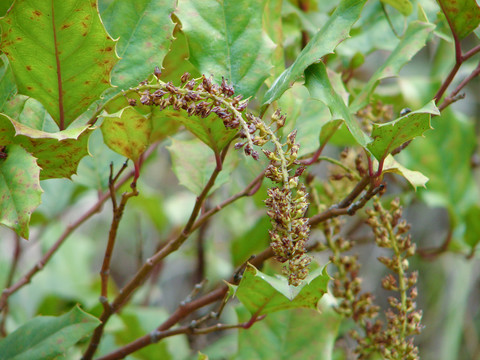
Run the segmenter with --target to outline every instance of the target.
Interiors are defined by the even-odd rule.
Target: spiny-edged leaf
[[[6,102],[15,94],[17,90],[14,77],[8,61],[5,55],[1,55],[0,58],[0,110],[2,112]]]
[[[438,115],[440,114],[433,101],[421,109],[411,112],[400,118],[387,123],[379,124],[374,123],[371,135],[373,141],[367,145],[368,150],[375,156],[377,160],[384,158],[395,149],[404,143],[413,139],[418,136],[422,136],[425,131],[431,129],[430,121],[432,115]]]
[[[0,19],[2,30],[2,40],[0,48],[9,59],[20,93],[34,97],[42,103],[51,115],[61,130],[65,128],[88,108],[90,104],[98,98],[104,90],[110,87],[110,73],[118,58],[115,53],[115,43],[105,30],[98,14],[96,0],[39,1],[17,0],[4,18]]]
[[[35,208],[40,204],[42,191],[39,182],[40,169],[35,158],[19,145],[12,144],[6,146],[3,152],[7,154],[5,159],[0,159],[0,223],[14,230],[20,236],[26,239],[29,237],[29,223],[31,215]],[[0,355],[2,353],[0,345]]]
[[[331,296],[326,294],[320,301],[320,312],[304,309],[298,309],[270,314],[264,319],[245,331],[240,331],[238,335],[238,352],[233,359],[240,360],[246,359],[279,360],[302,359],[312,359],[331,360],[339,328],[343,319],[324,298],[332,302]],[[236,307],[240,322],[247,322],[251,316],[243,307]]]
[[[114,151],[136,162],[146,149],[150,143],[150,138],[152,131],[152,122],[148,117],[138,112],[132,107],[127,107],[114,114],[105,114],[101,128],[105,144]]]
[[[413,186],[415,190],[419,187],[426,187],[426,183],[430,180],[424,175],[418,171],[409,170],[395,160],[393,156],[389,155],[384,160],[383,168],[383,172],[388,172],[397,174],[402,176]]]
[[[190,53],[190,62],[202,73],[208,75],[213,74],[218,81],[223,76],[234,84],[236,93],[248,97],[253,96],[268,76],[271,68],[271,56],[273,49],[273,44],[262,28],[262,18],[265,4],[265,0],[226,0],[210,1],[180,0],[177,14],[182,24],[182,28],[187,37]]]
[[[76,306],[72,310],[65,314],[58,317],[48,316],[39,316],[27,322],[0,342],[0,352],[2,360],[36,360],[53,359],[58,356],[64,354],[67,350],[81,339],[87,335],[100,324],[99,320]]]
[[[342,119],[345,122],[350,132],[358,143],[362,146],[365,146],[370,140],[368,136],[362,131],[357,121],[351,114],[349,109],[344,102],[342,98],[333,88],[328,77],[325,65],[322,62],[312,65],[304,71],[306,80],[305,84],[309,91],[312,98],[320,100],[328,106],[332,116],[332,120]]]
[[[74,128],[54,133],[50,133],[28,127],[13,120],[5,115],[0,114],[0,144],[19,144],[34,156],[42,170],[40,174],[40,180],[52,178],[70,178],[76,171],[79,162],[84,156],[88,155],[88,138],[93,129],[88,126],[78,128]]]
[[[216,166],[214,153],[206,146],[202,143],[196,140],[178,140],[172,139],[172,144],[167,147],[171,155],[173,170],[179,180],[180,183],[197,195],[200,194],[210,178],[212,173]],[[229,180],[230,176],[232,162],[225,160],[225,166],[216,179],[215,184],[212,188],[211,192],[218,188]]]
[[[156,65],[160,67],[170,47],[174,25],[170,17],[174,9],[176,1],[172,0],[137,0],[133,1],[113,0],[101,14],[102,19],[108,32],[115,38],[119,38],[117,45],[117,52],[121,59],[114,67],[112,73],[112,83],[122,88],[131,87],[146,79],[153,71]]]
[[[480,242],[480,207],[477,203],[468,209],[465,213],[465,221],[466,225],[464,238],[466,243],[472,248],[476,247]]]
[[[249,264],[244,273],[241,281],[238,286],[229,285],[230,289],[243,305],[248,309],[251,314],[260,315],[293,308],[304,308],[317,309],[318,302],[327,291],[328,282],[330,278],[326,271],[326,268],[319,268],[311,272],[309,276],[297,287],[289,285],[287,279],[282,277],[273,277],[265,274],[258,270],[253,266]]]
[[[130,91],[125,93],[128,98],[136,101],[138,105],[134,107],[129,106],[125,97],[118,97],[109,102],[106,107],[107,112],[101,115],[105,118],[101,127],[105,143],[114,151],[135,161],[146,149],[146,147],[154,142],[161,140],[176,132],[180,126],[182,117],[187,115],[181,112],[170,109],[161,110],[157,107],[153,106],[146,106],[141,104],[137,92]],[[118,109],[119,111],[113,112]]]
[[[359,17],[366,0],[343,0],[326,23],[301,52],[293,64],[280,75],[265,95],[262,101],[263,105],[269,104],[276,100],[303,74],[304,70],[312,64],[318,62],[325,55],[333,52],[337,45],[342,41],[349,36],[350,29]]]
[[[162,73],[160,77],[162,81],[166,82],[171,81],[176,84],[184,73],[188,72],[193,78],[197,78],[201,76],[197,69],[187,60],[189,55],[188,45],[185,34],[181,31],[177,31],[178,27],[174,31],[174,39],[171,45],[170,50],[163,60],[163,66]]]
[[[435,27],[436,25],[424,23],[417,21],[413,21],[409,25],[402,39],[387,59],[377,70],[371,77],[366,85],[362,89],[350,106],[352,114],[354,113],[368,104],[371,95],[381,79],[389,77],[397,76],[402,67],[420,50],[425,46],[425,43],[429,34]]]
[[[393,7],[403,15],[405,16],[409,16],[412,12],[413,11],[413,7],[410,1],[408,0],[381,0],[382,2],[390,5]]]
[[[474,30],[477,28],[480,23],[480,8],[478,5],[476,0],[437,0],[447,18],[452,30],[460,40],[464,38]]]

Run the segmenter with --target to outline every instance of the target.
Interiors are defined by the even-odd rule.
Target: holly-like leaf
[[[319,306],[320,312],[307,309],[298,309],[270,314],[263,320],[255,323],[251,328],[245,331],[240,331],[238,335],[238,352],[235,357],[228,357],[236,360],[251,359],[287,360],[294,359],[312,359],[331,360],[340,325],[344,318],[334,310],[332,297],[326,294],[321,300]],[[247,322],[251,317],[247,310],[241,307],[236,307],[240,322]]]
[[[390,122],[381,124],[373,124],[373,129],[371,135],[373,141],[367,145],[368,150],[379,160],[383,159],[395,149],[404,143],[413,139],[418,136],[422,136],[425,131],[431,129],[430,121],[432,115],[438,115],[440,114],[433,101],[417,111],[411,112],[400,118]]]
[[[132,107],[127,107],[114,114],[105,114],[101,128],[104,139],[106,145],[114,151],[136,162],[146,149],[150,143],[150,136],[152,132],[152,123],[150,119],[137,111]]]
[[[63,354],[81,339],[91,333],[91,331],[100,324],[99,320],[76,306],[72,310],[65,314],[58,317],[48,316],[39,316],[27,322],[0,342],[0,352],[2,360],[36,360],[53,359]]]
[[[201,193],[208,181],[216,165],[214,153],[202,143],[196,140],[178,140],[172,139],[172,144],[167,147],[171,156],[173,166],[173,170],[179,180],[180,183],[197,195]],[[210,191],[214,191],[229,180],[232,169],[233,163],[227,159],[225,165],[216,179],[215,184]]]
[[[447,20],[452,30],[460,40],[464,38],[474,30],[477,28],[480,23],[480,8],[478,5],[476,0],[437,0],[443,12],[447,18]]]
[[[405,16],[409,16],[412,12],[413,11],[413,7],[410,1],[408,0],[381,0],[382,2],[390,5],[398,11],[403,15]]]
[[[426,184],[430,179],[421,173],[422,172],[410,170],[405,167],[396,161],[392,155],[388,155],[384,161],[383,168],[383,172],[386,173],[388,172],[397,174],[402,176],[412,185],[415,190],[419,187],[426,187]]]
[[[6,159],[0,159],[0,223],[14,230],[20,236],[26,239],[29,237],[29,223],[31,215],[35,208],[40,204],[42,191],[39,182],[40,169],[35,158],[19,145],[13,144],[6,146],[1,152],[6,155]],[[0,354],[3,354],[1,350],[0,345]]]
[[[343,0],[324,25],[301,52],[293,64],[280,75],[265,95],[262,104],[265,105],[269,104],[276,100],[303,74],[304,70],[312,64],[319,62],[321,58],[325,55],[333,52],[337,45],[349,36],[350,29],[357,20],[365,3],[365,0]]]
[[[361,129],[358,122],[351,114],[349,109],[342,98],[334,89],[328,77],[325,65],[322,62],[312,65],[304,71],[306,80],[305,84],[309,91],[312,98],[322,101],[330,109],[332,120],[336,120],[340,119],[344,121],[350,132],[358,143],[362,146],[366,146],[370,139]]]
[[[101,13],[102,19],[109,34],[118,39],[117,52],[121,59],[114,67],[112,73],[112,83],[122,88],[132,87],[144,80],[151,74],[156,66],[161,66],[164,58],[168,52],[172,38],[172,33],[175,25],[172,21],[170,15],[174,11],[176,0],[162,0],[158,1],[146,0],[125,1],[121,0],[113,0]]]
[[[377,86],[380,80],[389,77],[397,76],[402,67],[411,60],[412,57],[425,46],[425,43],[430,33],[435,27],[436,25],[424,23],[417,21],[413,21],[409,25],[402,39],[387,59],[377,70],[371,77],[366,85],[362,89],[350,106],[351,112],[354,113],[368,104],[371,95]]]
[[[241,281],[238,286],[229,285],[231,291],[249,311],[251,314],[260,315],[293,308],[304,308],[317,309],[318,302],[326,292],[328,283],[330,279],[325,267],[316,269],[297,287],[289,285],[287,278],[273,277],[265,274],[249,264],[244,273]]]
[[[190,53],[190,62],[202,73],[208,75],[213,74],[218,81],[223,76],[234,84],[236,93],[248,97],[253,96],[268,76],[272,67],[271,56],[273,49],[273,43],[262,28],[262,18],[265,4],[265,0],[228,0],[210,1],[180,0],[177,14],[182,24],[182,28],[187,37]]]
[[[4,18],[0,19],[2,34],[0,48],[8,57],[15,77],[19,92],[37,99],[45,106],[61,130],[65,129],[97,99],[105,89],[110,88],[110,73],[118,58],[115,53],[115,43],[105,30],[98,14],[96,0],[35,1],[17,0]]]
[[[55,133],[50,133],[35,129],[19,123],[0,113],[0,144],[19,144],[34,156],[42,170],[40,174],[40,180],[52,178],[70,178],[76,171],[78,164],[82,158],[88,154],[88,139],[94,128],[87,126],[70,129]]]

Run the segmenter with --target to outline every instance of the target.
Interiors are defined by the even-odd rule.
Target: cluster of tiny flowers
[[[413,360],[418,359],[418,348],[414,345],[412,336],[420,333],[422,313],[416,309],[417,288],[415,286],[418,276],[417,272],[407,273],[409,265],[407,258],[415,254],[415,246],[412,242],[410,235],[406,235],[410,227],[405,220],[401,220],[402,212],[398,199],[391,202],[390,211],[385,210],[379,202],[374,202],[374,210],[367,210],[368,217],[367,223],[373,230],[378,247],[388,248],[394,251],[391,258],[381,256],[379,260],[397,276],[389,274],[382,281],[382,288],[399,293],[400,299],[392,296],[387,299],[391,308],[386,311],[387,325],[384,330],[380,323],[370,324],[366,328],[366,337],[357,336],[360,352],[360,359],[369,357],[365,353],[368,347],[375,347],[385,359],[402,359]]]
[[[268,197],[265,201],[273,227],[270,232],[272,248],[278,260],[286,264],[284,271],[288,278],[289,284],[297,286],[306,278],[311,260],[306,254],[305,243],[308,239],[310,228],[307,220],[304,216],[308,206],[306,188],[298,182],[304,168],[298,167],[292,177],[289,173],[294,165],[298,164],[297,159],[299,144],[295,143],[296,131],[289,134],[285,144],[280,143],[275,132],[285,125],[286,117],[277,110],[272,116],[270,125],[265,124],[261,119],[245,111],[249,100],[243,100],[242,95],[234,96],[234,88],[223,79],[220,86],[204,75],[193,80],[187,72],[181,78],[182,86],[176,87],[173,83],[160,81],[161,71],[156,67],[154,74],[157,80],[156,84],[141,83],[134,91],[138,94],[141,104],[162,109],[169,107],[175,110],[184,110],[190,116],[205,118],[212,114],[220,118],[227,129],[236,129],[240,140],[234,145],[235,149],[243,149],[246,155],[258,160],[260,155],[253,146],[261,147],[270,141],[275,147],[275,151],[262,150],[270,161],[264,175],[280,186],[268,189]],[[136,99],[129,99],[129,105],[137,106]],[[274,125],[276,130],[271,130]]]
[[[284,271],[290,285],[298,286],[308,275],[308,269],[311,259],[306,253],[305,245],[309,235],[310,229],[308,219],[304,217],[308,207],[307,194],[304,184],[299,183],[299,178],[304,171],[304,167],[298,167],[292,176],[289,173],[292,167],[297,164],[297,156],[300,144],[295,143],[296,130],[288,135],[286,143],[281,144],[270,128],[263,125],[259,126],[260,137],[270,139],[275,145],[275,151],[262,150],[271,162],[266,169],[266,177],[281,186],[268,189],[268,197],[265,201],[268,210],[267,214],[271,218],[272,228],[270,232],[271,246],[278,261],[285,264]],[[286,118],[277,111],[272,115],[272,124],[276,123],[277,129],[283,126]]]
[[[374,304],[374,298],[372,294],[367,292],[362,292],[361,286],[362,280],[359,276],[360,266],[357,255],[347,255],[343,253],[351,251],[354,246],[354,242],[339,236],[340,230],[340,221],[337,217],[326,222],[324,230],[325,237],[327,241],[326,245],[333,253],[330,257],[330,262],[337,267],[338,271],[333,277],[333,282],[332,293],[336,298],[341,300],[335,310],[343,316],[352,318],[356,323],[364,324],[368,318],[373,318],[377,316],[379,307]]]
[[[258,152],[254,150],[253,145],[264,145],[253,139],[253,134],[257,131],[256,124],[259,120],[251,114],[245,113],[248,104],[248,100],[244,100],[242,95],[234,96],[234,89],[223,77],[221,84],[217,84],[203,74],[200,78],[192,79],[189,73],[183,74],[181,78],[182,86],[178,87],[171,82],[164,82],[159,79],[161,74],[158,67],[154,73],[157,78],[158,84],[149,85],[142,82],[136,90],[140,98],[140,102],[144,105],[155,106],[162,110],[168,107],[178,110],[184,110],[190,116],[198,116],[202,118],[207,118],[210,114],[214,114],[222,120],[224,125],[228,129],[238,129],[240,138],[245,139],[241,146],[237,144],[235,148],[243,147],[246,154],[258,160],[259,156]],[[137,101],[134,99],[129,99],[130,105],[135,106]]]

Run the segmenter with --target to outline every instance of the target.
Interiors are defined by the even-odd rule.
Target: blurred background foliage
[[[419,171],[429,178],[426,188],[414,189],[399,175],[387,175],[386,201],[399,196],[419,253],[411,260],[410,268],[419,270],[418,307],[423,310],[423,331],[417,340],[421,358],[427,360],[480,359],[480,274],[477,245],[480,239],[480,214],[478,190],[480,155],[477,148],[480,95],[479,81],[475,79],[464,89],[465,99],[456,102],[432,120],[433,130],[414,140],[397,158],[405,167]],[[105,354],[150,331],[166,318],[202,279],[208,279],[204,289],[210,289],[229,277],[249,256],[265,249],[269,243],[269,222],[263,203],[269,182],[265,180],[255,196],[241,199],[221,211],[193,235],[179,251],[168,257],[120,315],[109,322],[98,354]],[[384,2],[369,0],[347,39],[325,58],[328,69],[339,81],[349,84],[343,95],[359,91],[397,45],[411,22],[418,19],[436,25],[424,48],[403,67],[398,77],[381,81],[371,100],[372,106],[386,106],[396,119],[403,108],[418,109],[430,101],[454,64],[454,43],[446,21],[434,0],[410,0],[412,10],[406,14]],[[117,291],[152,253],[185,223],[195,200],[197,187],[201,188],[214,164],[212,154],[206,145],[182,128],[179,132],[164,140],[144,164],[138,182],[139,196],[130,200],[121,223],[111,268],[112,292]],[[323,313],[301,310],[272,314],[248,330],[238,330],[193,337],[183,335],[169,338],[128,357],[132,359],[195,359],[199,349],[211,359],[327,359],[336,338],[335,359],[350,359],[351,339],[345,336],[351,324],[341,320],[328,304],[335,299],[325,297],[322,301]],[[111,221],[112,206],[107,202],[99,213],[79,228],[31,283],[10,298],[10,314],[5,325],[9,332],[36,315],[57,315],[77,304],[96,317],[102,311],[98,301],[100,281],[98,274]],[[99,129],[89,139],[89,155],[83,159],[71,180],[51,179],[42,181],[42,203],[32,216],[30,241],[19,240],[10,230],[1,228],[0,257],[0,284],[6,283],[15,247],[21,249],[16,279],[47,250],[71,222],[88,209],[108,187],[109,163],[120,169],[125,159],[105,146]],[[130,50],[153,64],[163,64],[162,80],[177,82],[185,70],[198,77],[198,65],[189,60],[188,36],[182,31],[182,2],[137,0],[121,11],[118,0],[99,0],[98,5],[105,27],[114,38],[120,37],[116,52],[127,59]],[[261,99],[274,78],[295,61],[301,50],[329,18],[338,2],[329,0],[264,0],[264,24],[275,23],[276,29],[267,29],[269,47],[274,45],[271,75],[249,104],[253,111],[259,111]],[[301,156],[318,149],[321,124],[331,117],[325,105],[311,98],[306,88],[298,81],[277,103],[288,116],[286,129],[297,128]],[[364,289],[374,293],[379,304],[386,305],[386,295],[379,282],[386,271],[375,259],[382,254],[363,222],[366,216],[360,212],[345,222],[344,234],[357,243],[352,253],[359,254]],[[208,199],[206,209],[242,190],[267,164],[265,157],[256,163],[239,152],[231,152],[218,186]],[[3,112],[31,122],[38,119],[47,131],[52,128],[52,118],[37,101],[17,96],[2,104]],[[128,71],[131,65],[128,61],[113,73],[111,81],[122,89],[144,80],[144,75]],[[352,141],[347,132],[340,131],[325,149],[325,154],[335,158]],[[323,163],[311,170],[322,180],[315,183],[318,193],[324,193],[334,168]],[[244,308],[228,306],[223,315],[222,322],[233,323],[249,320]],[[474,56],[461,67],[454,87],[475,68],[478,59]],[[172,17],[171,29],[159,28],[155,16],[162,16],[161,11]],[[480,44],[477,30],[462,41],[464,50]],[[186,154],[197,154],[192,171],[182,174]],[[337,183],[334,193],[338,200],[349,191],[349,183]],[[267,262],[262,271],[277,274],[281,269],[273,262]],[[80,358],[80,347],[72,347],[64,359]],[[164,31],[173,31],[174,39],[155,43]],[[328,263],[328,253],[313,254],[321,265]],[[155,47],[154,58],[144,49],[148,41]],[[311,238],[322,241],[322,233],[313,230]],[[131,49],[130,43],[140,41],[140,47]],[[141,17],[146,19],[134,33]],[[152,37],[145,41],[142,31]],[[0,12],[7,12],[3,2]],[[119,191],[128,191],[127,184]]]

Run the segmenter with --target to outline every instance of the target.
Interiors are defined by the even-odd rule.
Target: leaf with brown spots
[[[464,38],[477,28],[480,23],[480,8],[475,0],[438,0],[439,5],[446,16],[451,29],[457,36],[460,40]]]
[[[140,113],[131,107],[126,107],[117,113],[104,115],[104,119],[101,128],[105,144],[114,151],[136,162],[146,149],[150,143],[150,138],[153,130],[151,119],[147,116]]]
[[[41,1],[32,2],[25,0],[17,0],[4,18],[0,19],[2,34],[0,48],[9,58],[19,91],[40,101],[51,115],[61,130],[65,129],[110,87],[110,73],[118,59],[115,53],[115,42],[105,31],[94,2],[87,0]]]
[[[4,159],[0,160],[0,223],[14,230],[20,236],[26,239],[29,237],[29,225],[31,214],[40,203],[42,191],[39,182],[40,169],[34,157],[19,145],[15,144],[7,145],[4,151],[8,156]]]
[[[84,127],[70,129],[55,133],[50,133],[35,129],[19,123],[0,113],[0,143],[5,145],[14,144],[20,145],[29,152],[36,158],[38,164],[41,168],[40,178],[41,180],[53,178],[69,178],[75,173],[81,159],[88,154],[88,139],[94,128]]]

